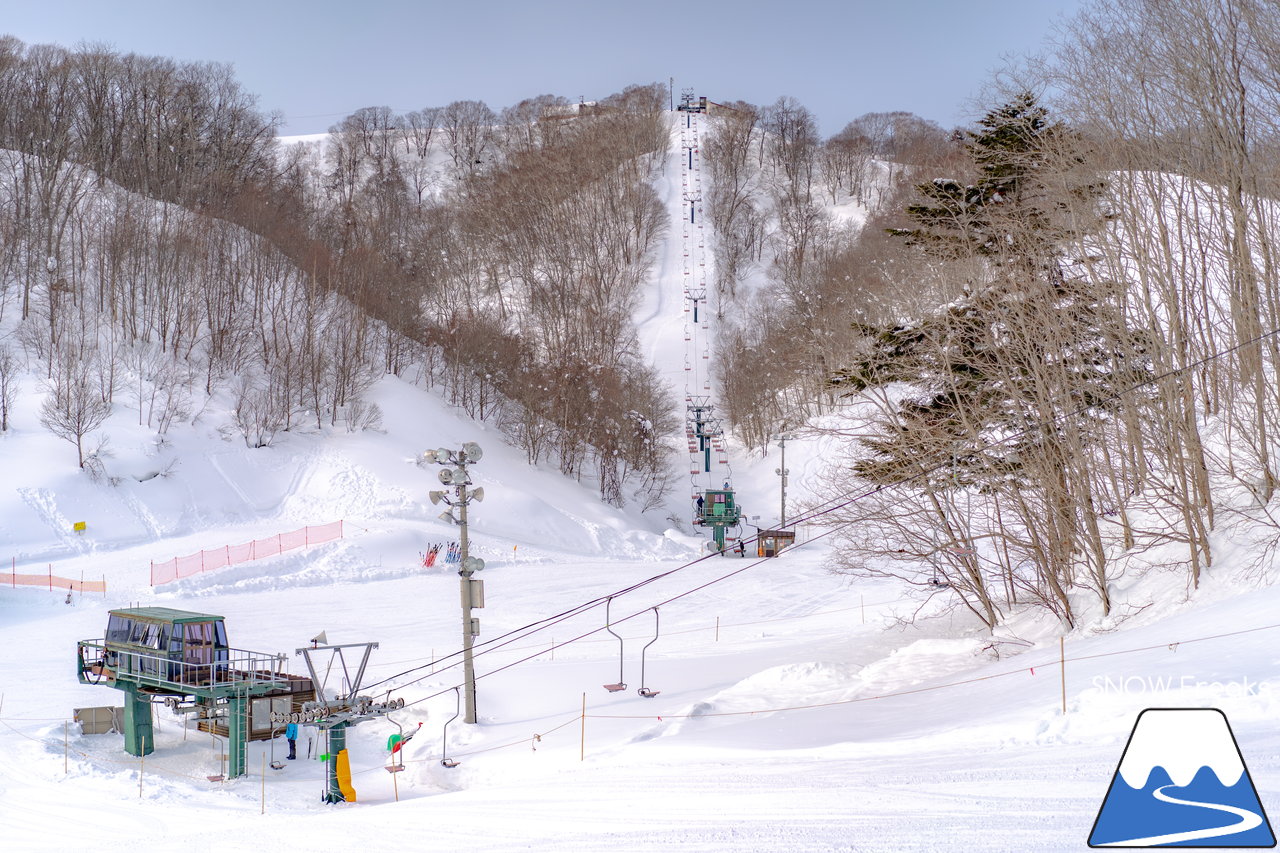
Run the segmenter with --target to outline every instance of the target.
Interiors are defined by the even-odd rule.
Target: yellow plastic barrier
[[[357,799],[356,792],[351,782],[351,774],[348,751],[344,749],[338,752],[336,759],[336,775],[338,784],[345,800],[354,803]]]

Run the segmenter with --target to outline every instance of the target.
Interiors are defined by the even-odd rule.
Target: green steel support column
[[[151,705],[149,697],[138,692],[135,688],[122,686],[121,688],[125,695],[123,721],[126,752],[139,757],[154,752],[154,738]]]
[[[323,802],[332,803],[345,802],[346,799],[340,787],[337,772],[337,757],[340,752],[345,749],[345,725],[337,724],[328,731],[327,788]]]
[[[227,727],[228,737],[228,778],[235,778],[247,774],[247,754],[248,714],[249,706],[247,697],[234,697],[229,698]]]
[[[714,541],[719,551],[724,551],[725,545],[725,527],[721,524],[717,524],[713,527]]]

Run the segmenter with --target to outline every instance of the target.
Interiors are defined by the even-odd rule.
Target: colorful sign
[[[1089,847],[1193,847],[1202,848],[1275,847],[1276,840],[1226,717],[1219,709],[1146,709],[1139,714],[1088,840]]]

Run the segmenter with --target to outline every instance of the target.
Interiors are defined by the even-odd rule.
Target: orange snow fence
[[[16,573],[16,558],[11,558],[11,570],[6,573],[0,573],[0,585],[17,586],[31,586],[44,587],[49,590],[63,590],[81,592],[106,592],[106,578],[96,581],[87,581],[82,578],[74,579],[53,575],[51,563],[45,573]]]
[[[155,586],[204,572],[277,555],[286,551],[336,540],[344,537],[342,520],[323,525],[311,526],[238,545],[229,545],[182,557],[177,557],[162,563],[151,562],[151,585]]]

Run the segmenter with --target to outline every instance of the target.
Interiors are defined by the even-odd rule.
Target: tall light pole
[[[780,477],[781,496],[780,503],[780,527],[786,527],[786,492],[789,470],[786,466],[785,459],[785,448],[787,440],[794,439],[796,435],[784,432],[770,437],[778,441],[778,445],[781,449],[781,456],[780,467],[774,470]]]
[[[419,460],[424,464],[435,463],[443,466],[438,475],[442,484],[453,487],[454,495],[451,499],[445,491],[432,491],[429,496],[433,504],[445,503],[450,507],[439,517],[460,526],[460,583],[464,661],[465,699],[465,723],[477,723],[475,677],[473,659],[473,639],[479,635],[479,619],[471,616],[472,608],[484,608],[483,581],[472,577],[475,572],[484,568],[484,560],[469,556],[467,508],[472,501],[482,501],[484,496],[483,488],[467,489],[472,483],[466,466],[481,459],[482,449],[474,442],[468,442],[458,451],[443,448],[424,451]],[[455,506],[459,508],[459,516],[455,518],[452,511]]]

